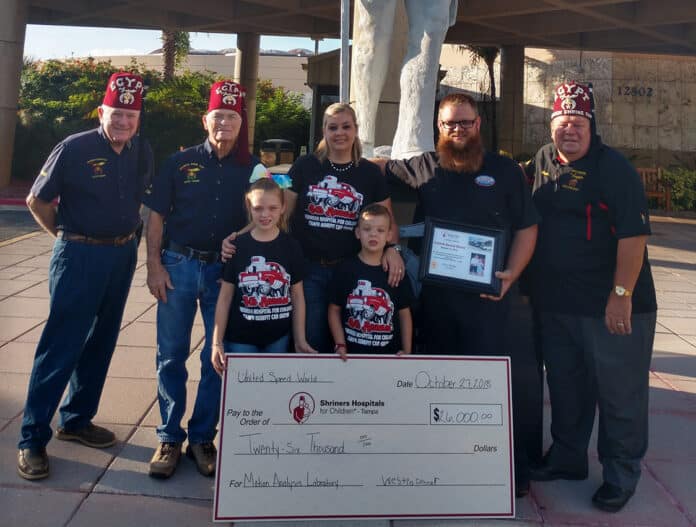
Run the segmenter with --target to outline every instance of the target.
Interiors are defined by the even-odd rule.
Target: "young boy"
[[[388,276],[381,266],[381,259],[391,227],[391,215],[383,205],[371,204],[361,211],[355,233],[361,244],[361,249],[357,256],[344,261],[336,270],[331,288],[328,313],[329,325],[335,344],[335,350],[345,361],[348,353],[410,354],[412,349],[412,321],[410,309],[413,297],[408,279],[403,279],[397,287],[391,287],[387,281]]]

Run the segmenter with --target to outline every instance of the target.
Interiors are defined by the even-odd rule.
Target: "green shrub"
[[[168,81],[157,81],[148,91],[145,103],[146,111],[143,124],[143,135],[151,142],[157,166],[168,156],[177,151],[181,147],[188,147],[202,142],[207,136],[200,120],[207,108],[210,85],[218,79],[213,73],[193,73],[187,72]]]
[[[256,118],[254,138],[255,150],[258,154],[261,143],[268,139],[284,139],[292,141],[296,148],[295,154],[297,155],[301,146],[308,144],[311,113],[303,107],[301,95],[285,91],[283,88],[274,87],[270,81],[262,80],[257,84],[256,113]]]
[[[101,102],[108,78],[116,69],[107,61],[91,59],[79,60],[35,62],[25,61],[22,72],[12,171],[13,176],[19,179],[30,180],[36,176],[52,148],[68,135],[98,126],[96,109]],[[143,76],[147,89],[143,117],[143,134],[153,146],[157,167],[169,155],[175,152],[182,146],[191,146],[204,140],[206,135],[200,117],[206,112],[210,85],[220,77],[212,72],[199,73],[186,72],[168,81],[163,80],[160,72],[146,69],[144,65],[133,62],[127,70]],[[290,139],[299,147],[308,143],[309,113],[301,104],[301,97],[274,86],[268,81],[260,81],[257,88],[257,104],[255,138],[256,150],[263,140],[274,138]]]
[[[666,184],[672,185],[672,209],[678,211],[696,211],[696,170],[680,167],[671,167],[663,170],[663,178]]]

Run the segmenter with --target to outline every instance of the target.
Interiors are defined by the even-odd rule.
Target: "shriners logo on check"
[[[289,410],[293,418],[298,424],[302,424],[306,422],[314,411],[315,407],[315,403],[313,398],[308,392],[298,392],[292,396],[289,402]]]

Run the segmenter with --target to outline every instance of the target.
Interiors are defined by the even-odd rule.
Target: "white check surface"
[[[331,355],[286,355],[228,355],[228,365],[223,387],[220,446],[216,482],[214,517],[215,521],[320,519],[514,517],[510,383],[510,360],[500,357],[351,356],[347,363]]]

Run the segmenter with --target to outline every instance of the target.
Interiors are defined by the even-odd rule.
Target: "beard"
[[[437,146],[437,152],[439,155],[439,164],[445,169],[457,172],[477,172],[483,164],[484,150],[480,134],[477,133],[467,138],[464,144],[456,143],[444,135],[440,135]]]

